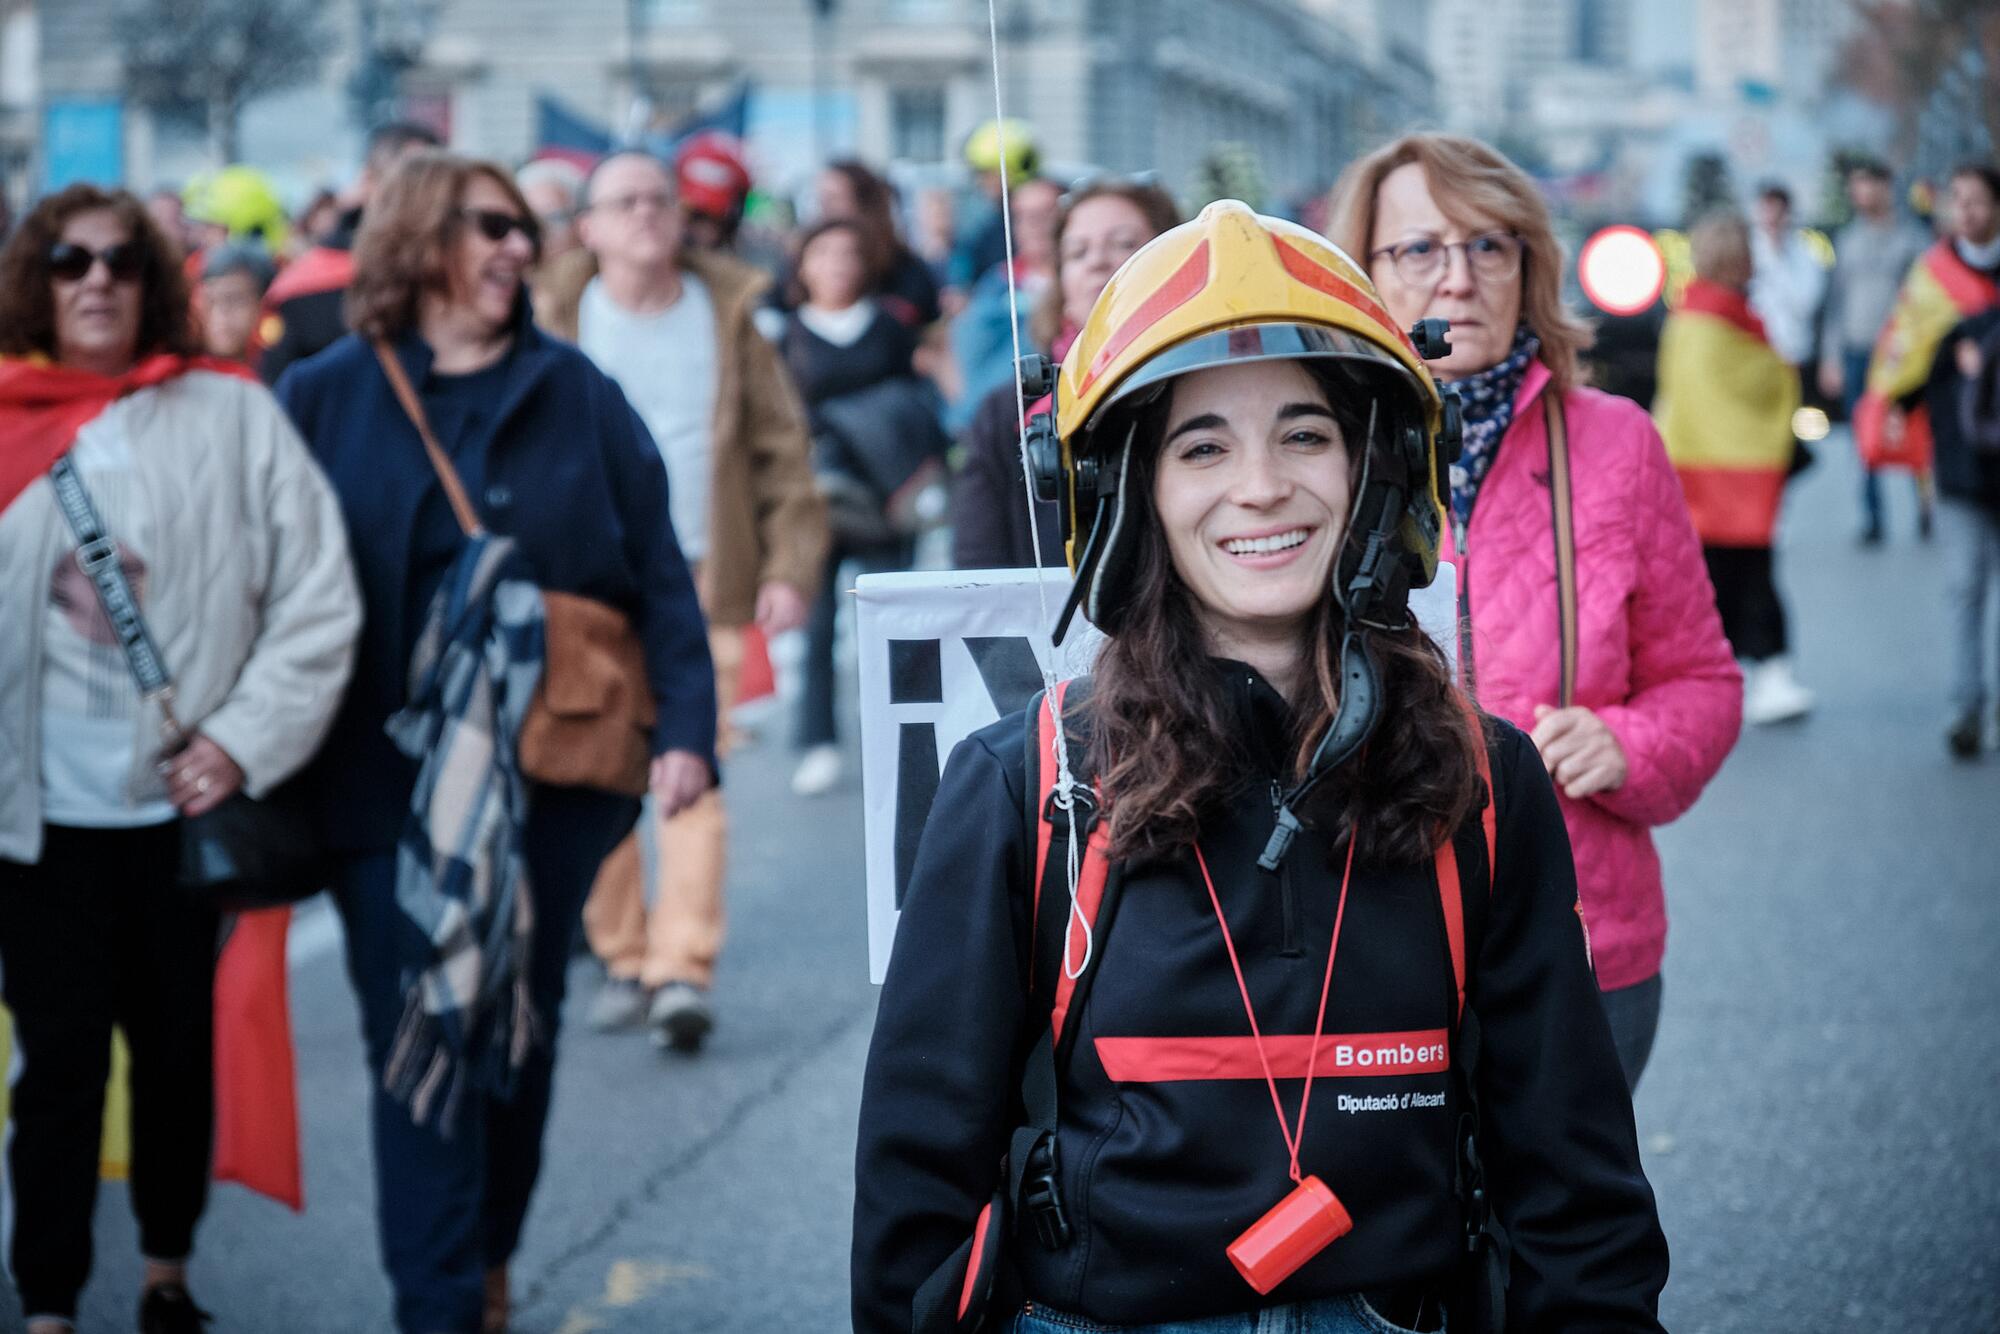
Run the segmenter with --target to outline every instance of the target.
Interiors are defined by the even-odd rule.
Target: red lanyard
[[[1328,996],[1354,858],[1354,838],[1350,838],[1322,987],[1296,1132],[1287,1121],[1234,943],[1206,862],[1197,843],[1194,847],[1195,856],[1213,905],[1279,1123],[1290,1157],[1289,1172],[1293,1182],[1302,1182],[1299,1155],[1309,1105]]]

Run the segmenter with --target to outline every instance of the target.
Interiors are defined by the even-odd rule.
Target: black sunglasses
[[[96,252],[77,243],[57,242],[48,251],[48,266],[53,277],[66,282],[82,281],[99,260],[103,262],[111,278],[118,282],[133,282],[143,274],[146,264],[146,253],[137,242],[120,242]]]
[[[488,241],[497,244],[503,243],[512,233],[518,231],[527,239],[531,246],[539,250],[540,242],[539,228],[533,219],[522,217],[506,211],[466,207],[458,210],[459,217],[471,226]]]

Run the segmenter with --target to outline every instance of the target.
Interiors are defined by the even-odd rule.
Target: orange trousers
[[[653,904],[646,905],[644,856],[637,829],[604,861],[583,912],[584,929],[591,948],[613,978],[636,979],[650,989],[675,980],[709,988],[727,929],[723,895],[728,820],[720,788],[712,788],[672,819],[660,820],[650,801],[644,818],[653,819],[658,853]],[[716,677],[719,754],[729,747],[728,715],[734,705],[743,657],[742,632],[736,627],[710,626],[709,636]]]

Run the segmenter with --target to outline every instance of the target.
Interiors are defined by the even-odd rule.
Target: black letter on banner
[[[895,860],[895,905],[901,911],[911,878],[921,833],[937,792],[940,775],[935,724],[905,724],[900,725],[896,805]]]
[[[894,704],[942,703],[940,640],[932,639],[892,639],[888,641],[889,654],[890,702]]]
[[[1001,717],[1026,708],[1042,685],[1041,671],[1029,640],[1023,637],[967,637],[965,641],[987,692]]]
[[[920,836],[936,794],[940,775],[935,724],[904,723],[900,725],[896,791],[896,818],[894,842],[895,904],[900,912],[909,885]],[[940,642],[934,639],[891,640],[888,644],[890,660],[890,697],[893,704],[943,703]]]

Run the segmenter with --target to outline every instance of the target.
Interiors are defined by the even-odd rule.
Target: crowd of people
[[[1630,1113],[1662,1013],[1666,894],[1651,831],[1689,809],[1749,722],[1805,715],[1772,558],[1805,379],[1847,407],[1864,458],[1863,542],[1884,540],[1881,469],[1907,469],[1944,549],[1955,645],[1950,752],[1982,750],[1987,597],[2000,569],[2000,173],[1974,164],[1950,177],[1941,240],[1896,214],[1886,169],[1856,165],[1830,272],[1803,245],[1781,187],[1692,227],[1694,273],[1661,336],[1658,402],[1644,406],[1590,387],[1553,218],[1535,181],[1485,143],[1414,133],[1349,165],[1326,204],[1326,236],[1222,200],[1191,217],[1150,177],[1048,178],[1027,125],[1001,122],[966,144],[984,210],[903,209],[885,176],[851,159],[819,173],[808,223],[780,242],[746,223],[755,182],[742,146],[724,135],[512,170],[449,153],[422,125],[377,128],[353,185],[290,216],[258,173],[237,166],[151,199],[79,184],[37,200],[0,249],[0,590],[12,609],[0,703],[0,982],[21,1059],[8,1115],[9,1266],[33,1334],[71,1330],[87,1276],[111,1029],[129,1041],[143,1332],[188,1334],[205,1323],[185,1273],[210,1174],[215,941],[234,904],[199,890],[184,863],[196,830],[298,804],[340,917],[366,1045],[380,1250],[408,1334],[505,1330],[513,1256],[539,1172],[567,975],[579,933],[604,967],[587,1022],[695,1054],[713,1031],[731,833],[721,779],[747,664],[798,634],[794,792],[813,799],[844,782],[836,645],[848,572],[907,569],[940,525],[961,568],[1071,565],[1105,649],[1085,686],[977,734],[952,754],[917,858],[866,1077],[853,1245],[857,1329],[954,1329],[977,1304],[1012,1301],[1012,1329],[1238,1330],[1274,1286],[1301,1330],[1468,1328],[1496,1302],[1524,1327],[1654,1329],[1667,1256]],[[1315,1070],[1376,1038],[1395,1096],[1372,1118],[1306,1118]],[[1413,625],[1406,596],[1444,561],[1454,566],[1460,631],[1449,655]],[[1062,459],[1061,502],[1034,498],[1018,442],[1044,416]],[[1061,839],[1076,842],[1095,896],[1046,912]],[[1063,363],[1047,400],[1021,401],[1015,348]],[[1052,735],[1073,746],[1087,799],[1042,772]],[[1268,1085],[1287,1155],[1252,1133]],[[1448,321],[1450,347],[1417,352],[1422,320]]]

